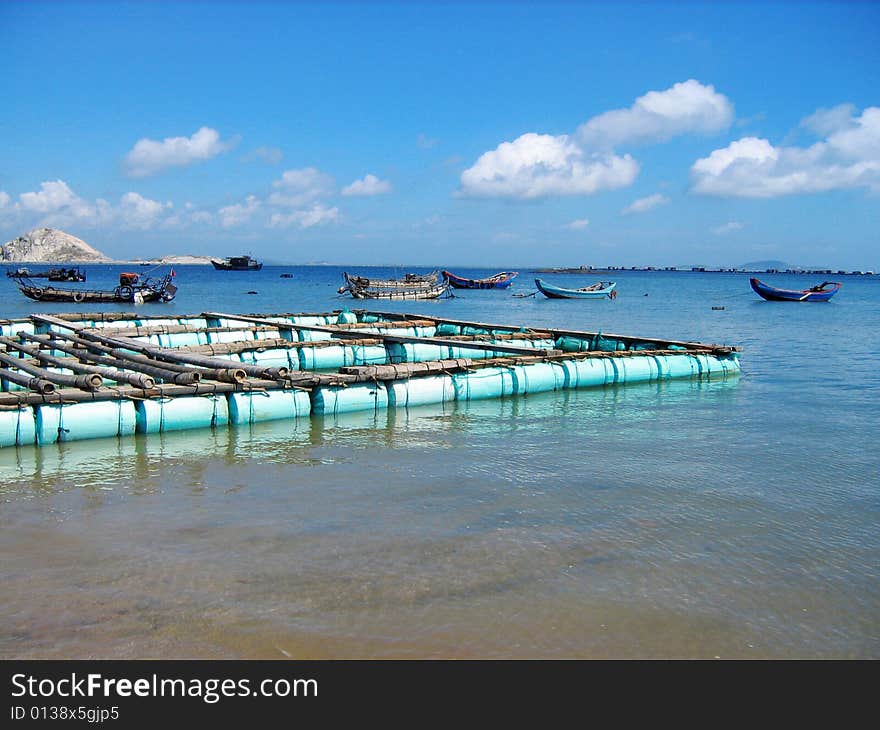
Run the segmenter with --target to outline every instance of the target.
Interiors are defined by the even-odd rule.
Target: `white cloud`
[[[639,164],[629,155],[616,155],[612,149],[623,143],[667,140],[681,134],[718,132],[733,122],[733,106],[725,96],[716,92],[713,86],[690,79],[662,91],[651,91],[635,100],[631,107],[602,113],[582,124],[574,136],[525,133],[512,142],[504,142],[495,149],[484,153],[473,165],[462,173],[459,195],[477,197],[499,197],[529,199],[558,195],[587,195],[630,185],[639,173]]]
[[[461,174],[461,195],[478,197],[501,197],[532,199],[554,195],[584,195],[623,187],[632,183],[638,173],[639,165],[629,155],[619,156],[612,154],[590,155],[566,135],[553,136],[528,133],[511,142],[504,142],[494,150],[484,153],[471,168]]]
[[[222,208],[218,211],[218,217],[221,227],[228,229],[248,222],[261,205],[260,201],[255,196],[251,195],[247,197],[243,203],[226,206]]]
[[[638,199],[622,210],[621,213],[625,215],[630,214],[641,214],[659,206],[669,203],[669,198],[662,194],[658,193],[639,199]]]
[[[586,229],[589,225],[589,219],[576,219],[566,224],[565,228],[572,230],[581,230]]]
[[[128,153],[124,163],[128,175],[137,178],[151,176],[172,167],[188,166],[194,163],[207,160],[227,151],[236,145],[238,140],[221,141],[218,131],[208,127],[202,127],[190,137],[171,137],[158,141],[146,138],[140,139]]]
[[[162,203],[146,198],[135,192],[128,192],[122,196],[116,212],[121,229],[147,230],[159,223],[166,212],[171,210],[174,205],[170,202]]]
[[[0,191],[0,211],[10,206],[11,200],[10,196],[6,193],[4,191]]]
[[[309,209],[294,211],[288,214],[273,213],[267,226],[275,228],[283,228],[297,225],[301,228],[308,228],[321,225],[325,225],[338,220],[339,212],[337,207],[329,208],[320,204],[315,204]]]
[[[744,224],[737,221],[731,221],[727,223],[719,226],[712,229],[712,233],[716,235],[725,235],[732,232],[740,230],[744,228]]]
[[[34,222],[41,226],[62,226],[77,223],[88,225],[97,225],[112,218],[113,214],[110,204],[102,199],[90,202],[80,197],[62,180],[41,182],[40,190],[22,193],[19,197],[19,201],[14,207],[29,223],[35,220],[31,217],[37,213],[40,217]]]
[[[734,115],[733,106],[727,97],[716,92],[712,85],[704,85],[692,78],[662,91],[651,91],[635,100],[631,108],[608,111],[592,118],[578,128],[578,137],[582,144],[593,147],[613,147],[623,143],[667,140],[675,136],[688,133],[706,134],[720,131],[731,125]]]
[[[392,188],[391,182],[385,180],[381,180],[372,174],[368,174],[362,179],[356,180],[349,185],[343,188],[341,192],[343,196],[373,196],[390,192]]]
[[[74,225],[93,227],[114,226],[122,230],[147,230],[167,222],[174,203],[154,201],[135,192],[128,192],[122,195],[115,206],[101,198],[91,201],[82,198],[73,191],[67,183],[61,180],[41,182],[40,190],[21,193],[17,203],[8,205],[9,211],[15,215],[22,226],[42,226],[63,227]]]
[[[854,113],[856,109],[854,105],[850,104],[843,104],[832,108],[821,108],[808,117],[801,121],[801,125],[819,135],[824,136],[832,133],[850,125]]]
[[[289,207],[299,207],[331,194],[335,186],[335,181],[331,176],[312,167],[285,171],[279,179],[273,182],[273,187],[277,190],[269,196],[269,202],[274,205]]]
[[[806,148],[773,146],[768,140],[752,137],[743,138],[695,162],[691,169],[694,192],[725,197],[768,198],[785,195],[851,188],[865,187],[880,193],[880,107],[869,107],[857,118],[853,107],[845,106],[829,110],[820,110],[802,123],[805,127],[825,133],[826,138]]]

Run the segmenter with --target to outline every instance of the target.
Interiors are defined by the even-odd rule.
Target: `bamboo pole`
[[[289,377],[289,369],[282,367],[267,367],[238,363],[231,367],[231,362],[221,358],[212,358],[190,353],[180,353],[123,337],[106,336],[85,327],[63,322],[49,315],[33,315],[35,319],[73,330],[79,337],[57,333],[66,337],[81,341],[89,347],[107,351],[117,357],[156,365],[155,360],[162,360],[161,366],[167,369],[188,372],[194,372],[193,367],[200,368],[204,377],[223,382],[242,382],[248,375],[260,378],[283,380]],[[132,354],[129,350],[145,354]]]
[[[190,385],[198,382],[201,378],[201,374],[196,371],[182,372],[161,367],[159,363],[147,363],[134,361],[124,358],[120,358],[106,354],[98,354],[85,349],[77,348],[71,348],[73,355],[81,360],[105,365],[116,368],[131,370],[148,375],[166,382],[184,385]],[[78,339],[71,336],[55,332],[55,336],[69,341]],[[51,338],[47,338],[49,346],[53,346]]]
[[[23,375],[14,371],[6,369],[0,369],[0,378],[4,379],[27,388],[41,394],[52,394],[55,390],[55,385],[51,382],[41,378]]]
[[[149,371],[151,369],[165,373],[157,376],[164,380],[179,384],[191,384],[199,381],[203,376],[210,379],[221,380],[217,377],[211,378],[212,373],[206,373],[194,368],[187,368],[183,366],[157,362],[136,353],[131,353],[119,348],[113,348],[72,335],[56,332],[52,332],[54,336],[81,346],[79,352],[91,360],[94,353],[111,358],[117,363],[123,363],[124,367],[134,370],[140,370],[156,377],[156,373]]]
[[[138,387],[148,389],[155,386],[155,379],[148,375],[126,372],[122,370],[83,363],[78,361],[74,361],[75,357],[61,358],[51,355],[37,347],[33,347],[17,343],[8,338],[0,338],[7,348],[13,348],[52,366],[64,368],[81,373],[95,373],[103,379],[111,380],[118,383],[124,383]],[[56,350],[72,353],[73,348],[68,348],[56,342],[52,345]]]
[[[14,357],[6,353],[0,353],[0,363],[17,369],[58,385],[80,388],[86,390],[95,390],[103,385],[103,378],[95,373],[90,374],[70,375],[62,373],[55,373],[35,365],[27,359]]]
[[[516,346],[476,341],[456,340],[434,337],[421,337],[380,333],[368,333],[373,337],[388,342],[433,344],[443,346],[455,346],[470,349],[487,350],[520,354],[532,354],[535,349]],[[301,329],[329,333],[343,339],[349,339],[358,335],[349,330],[342,329],[338,327],[313,325],[300,325],[290,324],[291,329]],[[218,318],[235,319],[262,324],[268,322],[260,318],[238,315],[209,312],[203,315]],[[561,352],[557,350],[548,350],[547,352]]]
[[[555,338],[561,336],[569,336],[579,338],[601,336],[616,339],[626,342],[634,342],[653,341],[667,345],[675,345],[701,351],[716,351],[722,354],[739,351],[740,347],[713,344],[662,339],[654,337],[640,337],[610,333],[590,332],[559,329],[527,328],[528,332],[539,333],[547,333]],[[479,327],[485,329],[503,329],[514,331],[522,329],[511,325],[503,325],[446,318],[440,318],[417,314],[391,313],[372,310],[360,310],[356,312],[366,313],[381,316],[395,316],[400,321],[410,321],[410,318],[428,319],[435,323],[445,323],[463,326]]]

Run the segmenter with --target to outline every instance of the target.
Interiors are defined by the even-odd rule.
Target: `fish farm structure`
[[[215,312],[169,317],[143,316],[133,313],[95,313],[35,314],[23,319],[0,321],[0,447],[53,444],[66,441],[198,428],[217,428],[275,420],[503,397],[519,397],[540,392],[662,380],[736,375],[740,371],[738,347],[586,332],[488,324],[417,315],[346,309],[323,314],[231,314]]]

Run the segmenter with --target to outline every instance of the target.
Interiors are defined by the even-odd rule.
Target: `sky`
[[[225,256],[249,253],[268,262],[492,267],[539,266],[737,266],[750,261],[779,260],[795,265],[880,270],[880,3],[452,2],[55,2],[0,0],[0,243],[40,226],[61,228],[118,260],[180,254]]]

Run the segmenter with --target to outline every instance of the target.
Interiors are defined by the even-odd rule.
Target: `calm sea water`
[[[880,278],[843,277],[844,287],[828,305],[763,303],[750,291],[747,275],[615,271],[620,296],[614,301],[584,302],[512,297],[535,289],[524,271],[509,292],[462,292],[453,300],[385,304],[384,308],[493,322],[564,327],[742,345],[743,375],[737,379],[708,383],[678,382],[532,396],[525,398],[225,429],[0,451],[0,657],[296,657],[880,657],[880,468],[876,425],[880,417]],[[341,269],[330,267],[266,267],[259,273],[217,272],[205,267],[175,266],[180,293],[174,303],[141,306],[148,313],[327,311],[354,303],[336,295]],[[3,317],[60,309],[27,301],[4,276],[0,282]],[[89,286],[110,286],[124,267],[88,266]],[[816,277],[765,275],[764,280],[798,289],[818,282]],[[545,278],[580,287],[592,278],[570,275]],[[371,270],[376,276],[402,275],[404,268]],[[461,270],[462,275],[487,275],[495,271]]]

